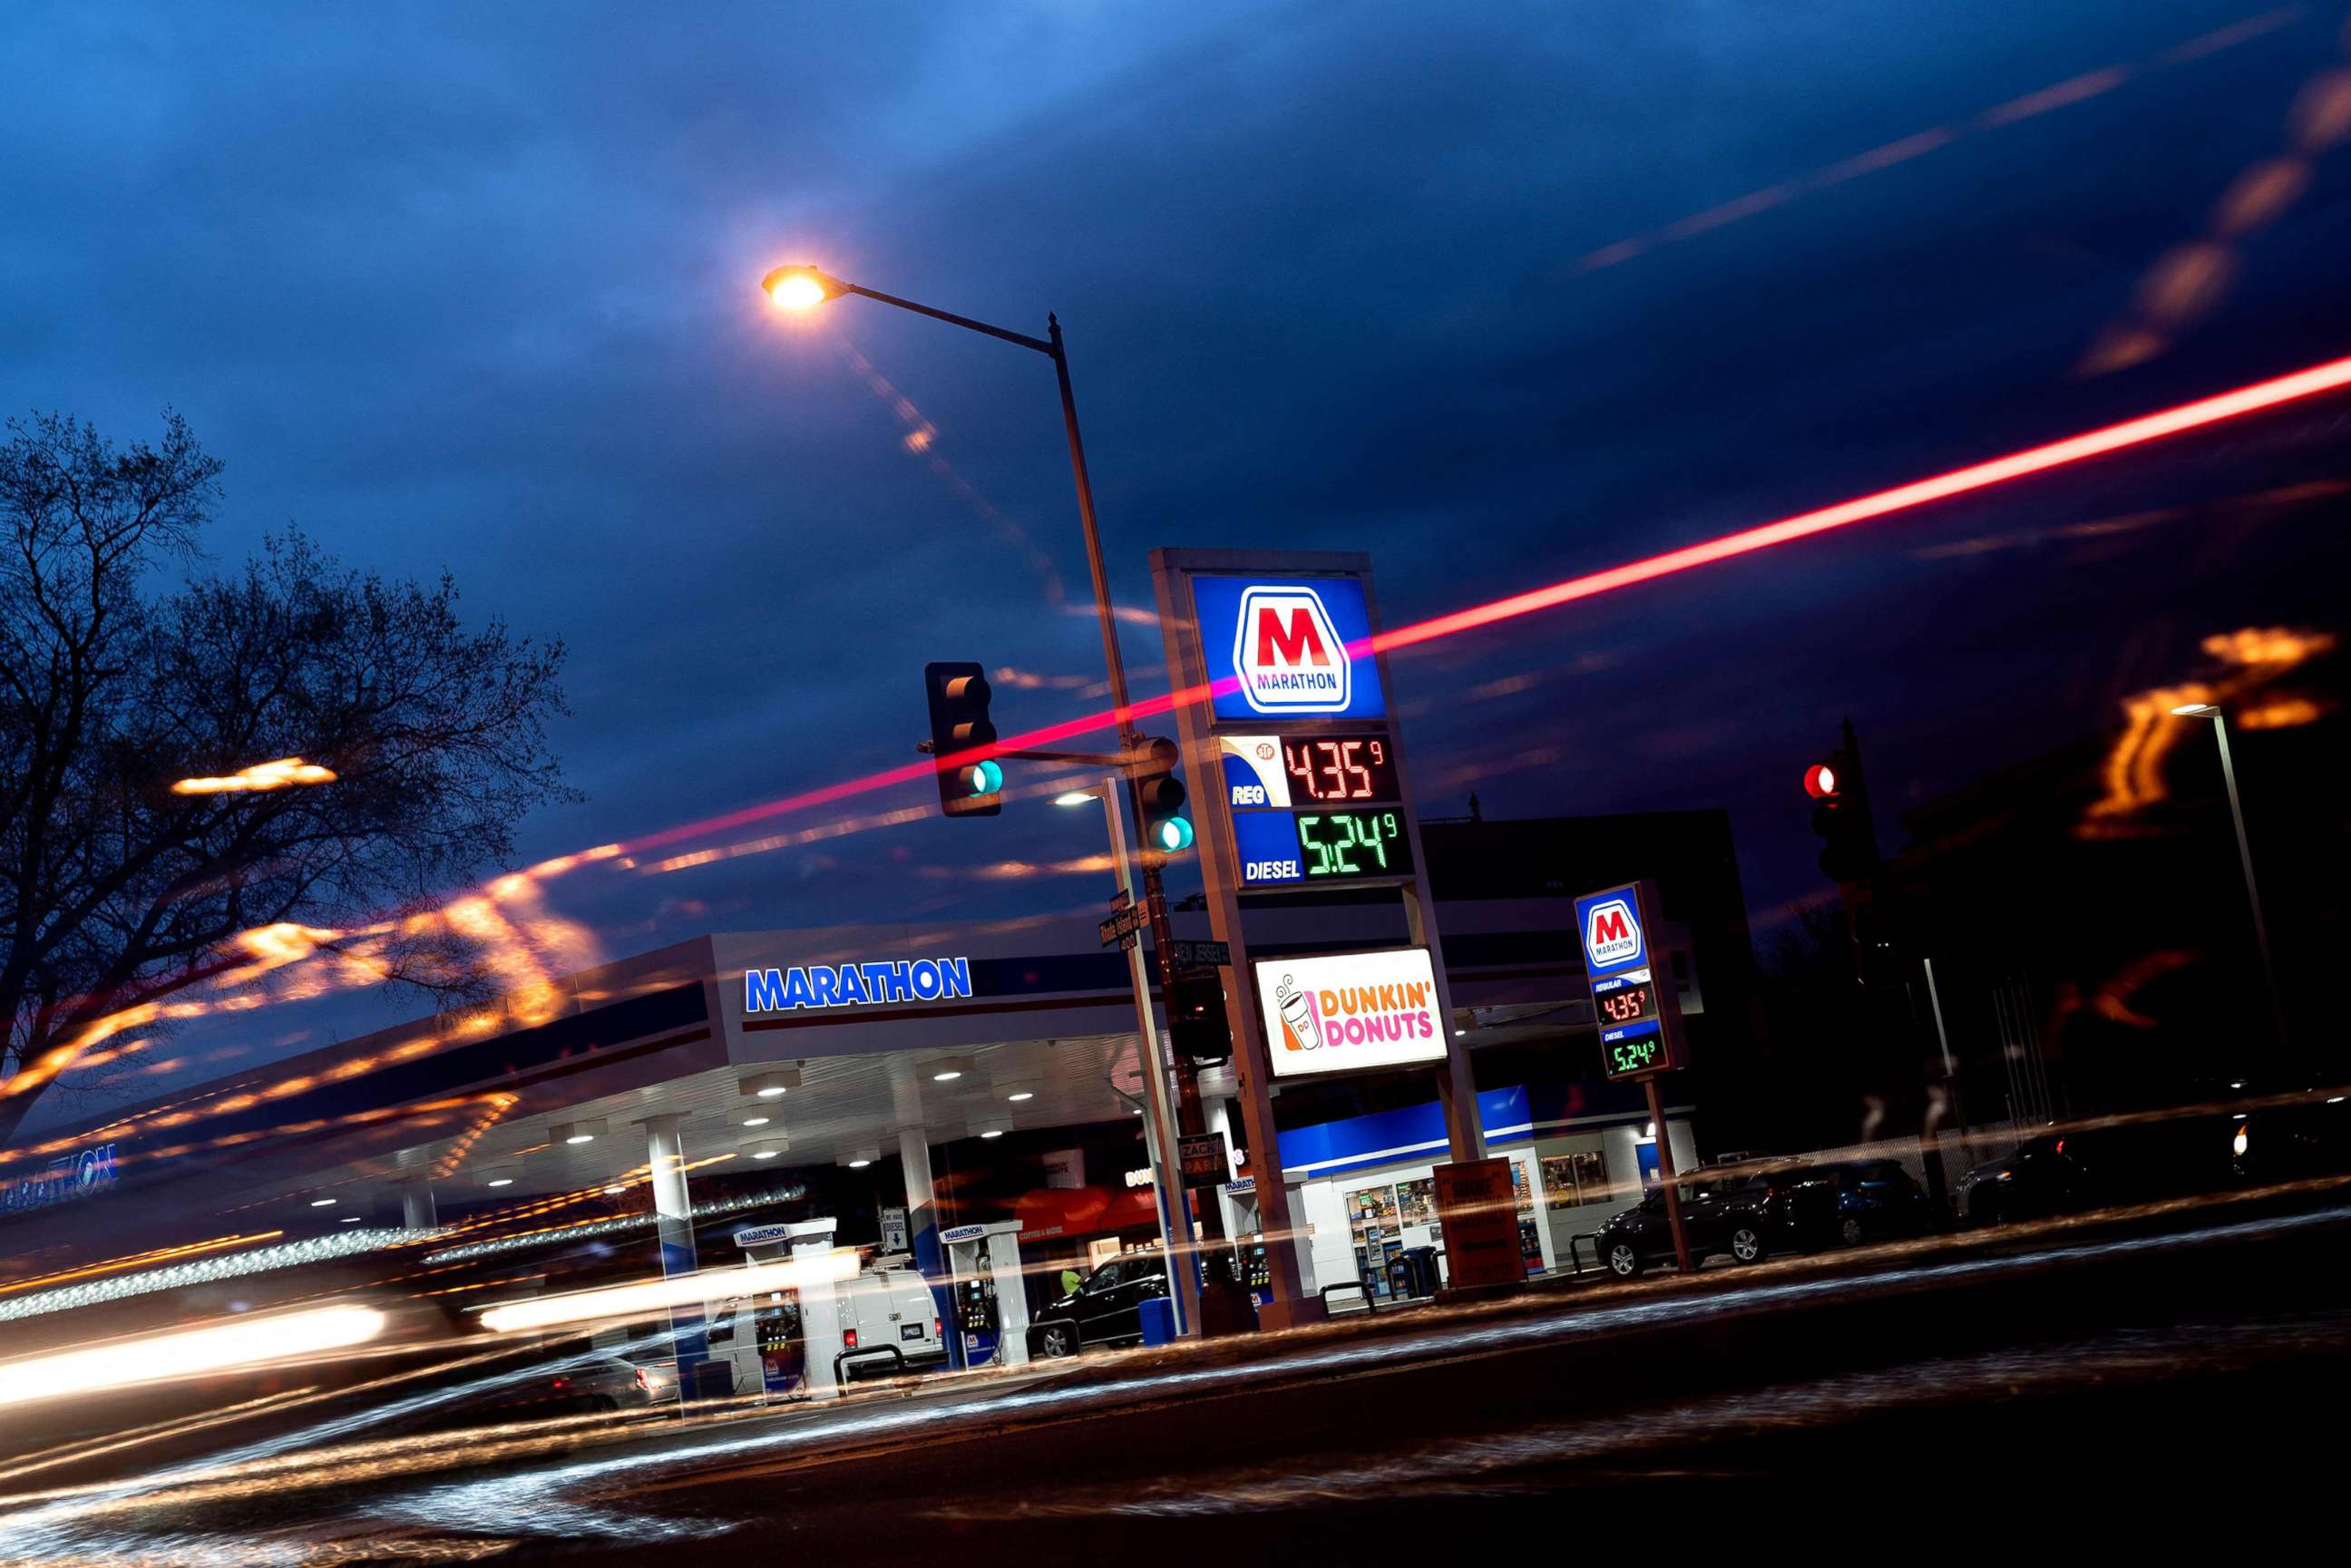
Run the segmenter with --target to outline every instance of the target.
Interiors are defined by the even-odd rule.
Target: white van
[[[841,1380],[944,1366],[948,1354],[935,1301],[921,1275],[901,1255],[882,1259],[834,1289],[840,1343],[818,1347],[805,1343],[797,1291],[788,1290],[714,1301],[706,1323],[709,1356],[731,1364],[736,1395],[804,1393],[810,1357],[838,1364]]]

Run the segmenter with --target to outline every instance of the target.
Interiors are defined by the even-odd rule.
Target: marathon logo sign
[[[47,1169],[6,1181],[0,1188],[0,1211],[10,1212],[45,1207],[86,1196],[114,1182],[117,1176],[116,1145],[110,1144],[85,1149],[53,1162]]]
[[[1306,586],[1251,586],[1242,593],[1233,659],[1244,699],[1259,713],[1284,715],[1343,714],[1350,708],[1353,661],[1320,593]]]
[[[1188,580],[1199,635],[1200,672],[1211,684],[1210,708],[1218,725],[1262,732],[1267,719],[1347,717],[1375,721],[1386,716],[1378,661],[1367,652],[1374,632],[1365,580],[1353,575],[1276,576],[1272,568],[1263,579],[1201,572]]]
[[[1589,915],[1586,935],[1587,957],[1593,967],[1605,967],[1636,956],[1642,946],[1636,920],[1627,900],[1613,899],[1595,906]]]
[[[800,967],[747,969],[745,1011],[750,1014],[907,1001],[925,1002],[972,997],[968,960],[960,956]]]

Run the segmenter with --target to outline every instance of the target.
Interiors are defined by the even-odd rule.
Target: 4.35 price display
[[[1296,806],[1401,800],[1401,791],[1393,756],[1384,734],[1281,737],[1280,745],[1291,802]]]
[[[1339,810],[1322,813],[1295,813],[1296,829],[1304,878],[1338,880],[1409,875],[1414,870],[1409,840],[1405,832],[1401,812],[1393,810],[1371,811]]]

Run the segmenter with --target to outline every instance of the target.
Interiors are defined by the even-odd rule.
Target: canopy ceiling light
[[[771,1136],[746,1142],[738,1145],[739,1153],[751,1159],[761,1161],[770,1160],[786,1152],[789,1146],[789,1140],[780,1136]]]
[[[789,1090],[801,1087],[802,1076],[798,1068],[777,1068],[742,1073],[738,1080],[740,1091],[747,1097],[771,1099],[780,1097]]]
[[[976,1069],[973,1061],[967,1057],[945,1057],[934,1061],[925,1069],[932,1082],[955,1082],[970,1074]]]
[[[839,1164],[848,1169],[862,1169],[871,1166],[878,1157],[878,1150],[870,1147],[846,1151],[840,1155]]]
[[[552,1125],[549,1134],[550,1142],[569,1145],[586,1145],[606,1131],[606,1121],[602,1118],[589,1118]]]

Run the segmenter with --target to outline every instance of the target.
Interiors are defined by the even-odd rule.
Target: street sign
[[[1182,1185],[1186,1188],[1213,1188],[1230,1179],[1230,1166],[1223,1133],[1213,1131],[1199,1134],[1187,1134],[1178,1137]]]
[[[1231,962],[1228,944],[1219,941],[1174,939],[1172,946],[1175,967],[1179,969],[1204,969],[1226,967]]]
[[[1436,1200],[1443,1232],[1450,1291],[1514,1286],[1525,1280],[1525,1260],[1519,1231],[1515,1188],[1508,1157],[1436,1165]]]
[[[1122,949],[1132,946],[1139,940],[1139,932],[1147,923],[1147,909],[1144,905],[1130,904],[1115,910],[1111,916],[1098,924],[1101,945],[1105,947],[1118,946]]]
[[[1606,1075],[1610,1081],[1638,1078],[1687,1065],[1677,995],[1669,963],[1659,964],[1649,936],[1656,927],[1656,897],[1653,884],[1642,881],[1581,896],[1576,901],[1576,920]]]

